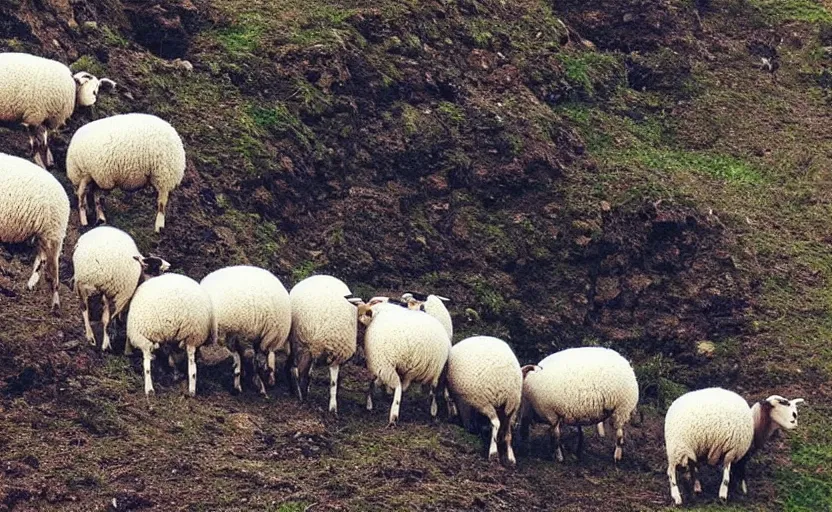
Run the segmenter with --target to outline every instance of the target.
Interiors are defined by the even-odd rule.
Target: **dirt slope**
[[[72,132],[92,117],[139,110],[160,115],[178,127],[190,157],[184,183],[171,197],[166,233],[152,234],[153,194],[112,192],[105,205],[111,223],[132,233],[142,250],[157,252],[194,279],[226,264],[249,263],[271,268],[288,286],[317,271],[339,275],[364,297],[388,290],[424,289],[450,296],[458,339],[481,332],[509,340],[524,364],[565,346],[599,344],[614,347],[634,361],[641,385],[644,419],[628,430],[623,465],[612,466],[612,441],[590,435],[585,460],[552,463],[544,428],[535,429],[531,452],[513,472],[485,463],[480,442],[454,424],[429,422],[426,396],[407,396],[399,429],[383,429],[386,412],[362,410],[366,376],[356,364],[345,371],[341,419],[326,417],[323,374],[308,405],[297,405],[280,382],[269,401],[229,395],[230,362],[202,368],[198,399],[188,400],[162,367],[155,377],[162,386],[150,412],[141,393],[138,361],[96,352],[85,345],[77,302],[65,286],[63,318],[48,316],[46,293],[24,291],[31,250],[27,245],[0,247],[0,507],[12,510],[399,510],[544,509],[655,510],[669,505],[660,423],[667,404],[687,389],[723,384],[756,401],[774,392],[808,399],[800,430],[777,438],[750,468],[750,495],[731,500],[741,510],[827,510],[832,499],[830,306],[830,144],[829,102],[832,14],[816,0],[664,0],[375,2],[332,0],[258,2],[230,0],[119,1],[13,0],[0,7],[0,51],[26,51],[55,58],[119,82],[115,95],[103,93],[94,113],[80,111],[54,141],[58,176],[70,190],[62,164]],[[2,129],[3,150],[24,156],[29,148],[22,130]],[[71,248],[80,231],[74,212],[62,267],[63,282],[71,279]],[[702,507],[714,502],[719,475],[705,471]]]

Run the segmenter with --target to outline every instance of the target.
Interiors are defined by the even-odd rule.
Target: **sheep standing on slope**
[[[159,232],[165,225],[165,211],[170,192],[182,182],[186,165],[186,157],[182,141],[175,129],[167,122],[153,115],[134,113],[107,117],[87,124],[77,130],[70,142],[67,155],[67,174],[76,189],[81,226],[87,226],[87,211],[86,193],[89,186],[93,187],[97,219],[102,223],[106,221],[101,203],[101,192],[118,187],[125,190],[139,189],[149,184],[155,188],[158,194],[155,231]]]
[[[511,427],[520,408],[523,384],[523,376],[518,360],[509,346],[503,341],[497,338],[486,336],[476,336],[462,340],[451,348],[448,363],[448,385],[464,424],[470,428],[472,409],[488,417],[492,426],[488,459],[498,456],[498,443],[505,444],[506,458],[509,465],[515,465],[516,461],[511,444]]]
[[[48,172],[25,159],[0,153],[0,242],[11,243],[23,242],[33,237],[37,240],[37,253],[34,263],[33,272],[27,284],[28,289],[33,289],[40,280],[40,271],[43,265],[52,289],[52,307],[54,312],[60,309],[59,286],[59,260],[69,221],[69,198],[60,183]]]
[[[407,292],[401,296],[401,300],[407,303],[411,309],[420,309],[424,311],[435,318],[440,321],[445,329],[450,340],[453,340],[453,328],[451,316],[444,303],[449,301],[450,299],[433,294],[427,295],[417,292]]]
[[[132,237],[124,231],[109,226],[101,226],[91,230],[78,238],[73,254],[74,278],[74,289],[81,302],[86,339],[95,346],[95,338],[89,321],[89,298],[97,293],[102,293],[102,318],[103,340],[101,350],[107,350],[111,347],[108,329],[110,319],[119,315],[125,310],[138,286],[149,276],[155,276],[169,269],[171,265],[163,259],[153,256],[145,257],[141,255]],[[110,301],[115,304],[111,316]],[[125,352],[129,354],[129,342],[125,347]]]
[[[621,460],[624,435],[623,427],[629,420],[638,402],[639,394],[638,384],[633,369],[627,360],[613,350],[601,347],[578,347],[564,350],[548,356],[537,366],[524,366],[523,404],[521,414],[521,439],[527,440],[530,424],[536,416],[551,425],[557,460],[564,461],[559,431],[562,424],[578,426],[578,452],[579,456],[583,446],[583,434],[581,426],[597,424],[609,418],[616,433],[615,461]]]
[[[196,392],[196,364],[195,359],[196,349],[207,341],[216,343],[218,330],[211,299],[207,291],[195,281],[185,276],[174,274],[164,274],[146,281],[138,287],[132,300],[127,322],[127,336],[130,344],[143,352],[144,383],[146,396],[154,391],[151,378],[151,362],[154,352],[163,344],[176,344],[187,352],[188,363],[189,395],[194,396]]]
[[[431,416],[436,417],[438,410],[435,394],[441,380],[444,376],[451,345],[445,329],[439,321],[423,312],[406,309],[384,302],[358,306],[359,320],[367,326],[365,337],[365,352],[368,369],[374,377],[370,384],[367,399],[367,410],[373,410],[372,396],[375,386],[380,385],[395,393],[389,417],[389,426],[395,425],[398,419],[402,394],[412,382],[430,385],[431,407]]]
[[[45,168],[53,165],[53,157],[48,145],[48,132],[59,128],[64,125],[75,109],[76,102],[83,106],[91,106],[95,103],[100,84],[105,83],[115,88],[115,82],[105,78],[100,80],[87,72],[79,72],[73,76],[69,68],[62,63],[30,54],[9,52],[0,54],[0,121],[23,124],[29,132],[29,141],[37,164]]]
[[[719,493],[720,499],[727,500],[732,465],[743,459],[757,437],[761,444],[776,427],[771,425],[772,421],[784,429],[790,430],[797,427],[797,415],[796,406],[802,399],[789,401],[775,395],[753,413],[745,399],[733,392],[720,388],[708,388],[687,393],[675,400],[667,411],[664,428],[671,496],[678,506],[683,502],[677,483],[677,468],[684,465],[691,471],[694,481],[694,492],[701,492],[701,485],[697,476],[697,462],[704,460],[711,466],[723,462],[723,478]],[[742,474],[738,475],[746,491],[743,462]]]
[[[326,275],[315,275],[307,278],[296,284],[290,291],[291,315],[290,348],[291,370],[299,399],[303,402],[308,394],[310,373],[314,362],[324,358],[330,370],[330,392],[329,411],[337,415],[337,391],[340,366],[353,357],[357,347],[357,319],[355,302],[360,302],[360,299],[353,298],[350,290],[345,283],[334,277]],[[287,369],[290,363],[287,359]]]
[[[234,389],[241,393],[241,360],[245,362],[250,378],[261,394],[266,395],[265,387],[255,368],[255,347],[268,356],[270,380],[273,384],[274,357],[275,351],[290,351],[287,343],[292,317],[289,294],[279,279],[266,269],[250,266],[232,266],[215,271],[205,277],[200,284],[210,295],[218,325],[218,336],[221,343],[230,349],[234,360]]]

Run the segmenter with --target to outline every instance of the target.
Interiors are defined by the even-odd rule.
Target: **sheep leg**
[[[27,283],[27,289],[32,290],[38,283],[40,279],[40,271],[45,259],[45,254],[39,243],[37,254],[34,261],[33,267],[33,271]]]
[[[34,162],[39,166],[45,169],[48,167],[50,155],[47,153],[48,149],[45,145],[41,135],[46,129],[42,124],[38,126],[34,127],[34,141],[33,145],[34,153]]]
[[[701,493],[702,491],[701,484],[698,478],[698,467],[695,460],[688,460],[688,468],[691,477],[693,481],[693,493]]]
[[[491,433],[491,439],[489,448],[488,459],[492,461],[495,457],[499,457],[497,441],[501,426],[501,423],[497,415],[495,410],[492,408],[486,412],[492,426]]]
[[[188,381],[189,395],[193,397],[196,393],[196,385],[197,371],[195,359],[196,347],[189,344],[186,349],[188,358]]]
[[[512,446],[512,429],[511,427],[514,422],[517,413],[507,418],[504,418],[502,428],[504,430],[502,437],[506,445],[506,455],[508,466],[516,466],[516,460]]]
[[[242,393],[241,382],[241,358],[239,353],[236,350],[231,352],[231,354],[233,361],[233,372],[234,378],[233,383],[234,391]]]
[[[24,123],[23,125],[26,129],[30,146],[31,154],[32,152],[32,157],[36,157],[37,153],[35,148],[35,144],[36,140],[35,141],[36,134],[35,127],[28,125]]]
[[[561,441],[560,420],[558,419],[552,425],[550,433],[552,444],[554,445],[555,455],[558,462],[563,462],[564,458],[562,448]]]
[[[276,382],[276,360],[275,351],[268,351],[267,359],[268,375],[268,386],[274,386]]]
[[[78,288],[78,294],[80,302],[81,302],[82,316],[85,328],[85,338],[91,345],[95,346],[95,340],[93,330],[92,330],[89,318],[89,313],[88,294]]]
[[[375,378],[370,381],[367,394],[366,407],[367,411],[372,411],[373,407],[373,395],[377,382]]]
[[[597,426],[597,432],[600,437],[605,437],[605,429],[604,422],[602,421],[598,423],[597,422],[596,428]]]
[[[670,463],[668,466],[667,473],[669,480],[670,486],[671,496],[677,506],[682,504],[682,498],[678,487],[677,480],[677,469],[675,463]]]
[[[312,364],[312,355],[307,351],[303,351],[298,354],[295,370],[297,379],[298,396],[302,403],[308,395],[310,376]]]
[[[103,209],[102,203],[102,199],[103,191],[97,186],[95,185],[93,195],[97,221],[98,224],[106,224],[106,218]]]
[[[87,210],[87,200],[86,196],[87,188],[91,180],[90,178],[85,176],[79,182],[76,194],[78,200],[79,216],[79,221],[82,226],[86,226],[88,225],[86,208]]]
[[[253,385],[262,396],[267,396],[264,384],[260,377],[256,367],[256,358],[254,350],[252,347],[246,347],[243,353],[242,357],[245,368],[245,372]]]
[[[330,392],[329,411],[337,416],[337,400],[338,378],[340,366],[338,364],[334,364],[329,367],[330,373]]]
[[[46,168],[54,166],[54,159],[48,144],[48,129],[44,126],[42,130],[42,135],[43,141],[42,141],[46,159]]]
[[[583,428],[581,425],[577,425],[577,440],[576,455],[579,460],[581,460],[582,453],[584,446],[584,437]]]
[[[143,354],[143,360],[144,382],[145,392],[146,396],[148,396],[155,393],[152,382],[151,375],[151,363],[152,355],[150,350],[142,350]]]
[[[165,213],[166,207],[168,200],[169,195],[169,191],[165,190],[158,189],[157,214],[155,224],[155,230],[158,234],[165,226]]]
[[[398,421],[400,409],[400,405],[402,397],[402,385],[397,376],[397,382],[395,387],[394,396],[389,418],[388,427],[394,427]]]
[[[455,418],[458,414],[457,407],[454,401],[450,395],[449,389],[446,385],[443,389],[443,395],[446,402],[448,413],[449,418]]]
[[[438,412],[438,406],[436,396],[436,387],[432,385],[429,391],[429,395],[431,399],[430,413],[432,418],[436,419]]]
[[[719,494],[719,498],[723,500],[727,500],[728,494],[728,488],[730,480],[730,475],[731,463],[726,461],[723,468],[723,479],[720,487]]]
[[[106,296],[102,294],[102,303],[103,307],[101,320],[102,322],[103,338],[102,347],[102,351],[110,350],[111,348],[110,340],[108,332],[108,328],[111,316],[110,317],[110,312],[109,301]]]
[[[60,314],[59,279],[59,261],[60,255],[58,245],[54,242],[47,242],[44,252],[46,263],[46,272],[51,285],[52,293],[52,299],[51,306],[53,313]]]
[[[614,453],[614,461],[616,462],[620,461],[622,457],[624,438],[624,434],[622,426],[617,426],[616,431],[616,447]]]

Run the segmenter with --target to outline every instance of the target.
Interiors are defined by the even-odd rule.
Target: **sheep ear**
[[[98,81],[102,84],[106,84],[106,85],[110,86],[111,90],[115,90],[117,86],[116,82],[108,78],[103,78]]]
[[[443,302],[450,302],[451,300],[451,299],[441,296],[436,295],[437,298]]]
[[[796,405],[802,403],[803,403],[806,401],[802,398],[797,398],[792,400],[789,402],[793,405]]]
[[[357,305],[364,304],[364,300],[359,297],[348,296],[344,297],[352,304]]]
[[[138,255],[134,255],[133,258],[135,260],[140,264],[143,269],[147,269],[147,265],[144,257]]]
[[[531,365],[526,365],[521,368],[521,370],[524,380],[528,374],[536,371],[540,369],[540,367],[536,365],[530,364]]]
[[[423,293],[411,291],[407,291],[403,296],[403,300],[407,300],[408,299],[404,299],[405,295],[409,295],[412,298],[419,301],[423,301],[427,300],[427,295]]]

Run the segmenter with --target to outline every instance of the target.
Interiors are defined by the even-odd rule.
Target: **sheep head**
[[[148,276],[157,276],[169,270],[171,266],[169,262],[157,256],[151,254],[147,257],[141,256],[134,256],[134,258],[141,265],[143,273]]]
[[[113,80],[106,78],[99,79],[90,73],[82,71],[75,74],[73,77],[77,85],[76,101],[79,105],[87,107],[91,106],[96,102],[99,89],[101,84],[108,85],[112,90],[116,88],[116,84]]]
[[[785,430],[790,430],[795,429],[798,425],[798,417],[797,404],[804,402],[804,399],[800,398],[789,400],[777,395],[772,395],[765,400],[766,407],[772,422]]]

